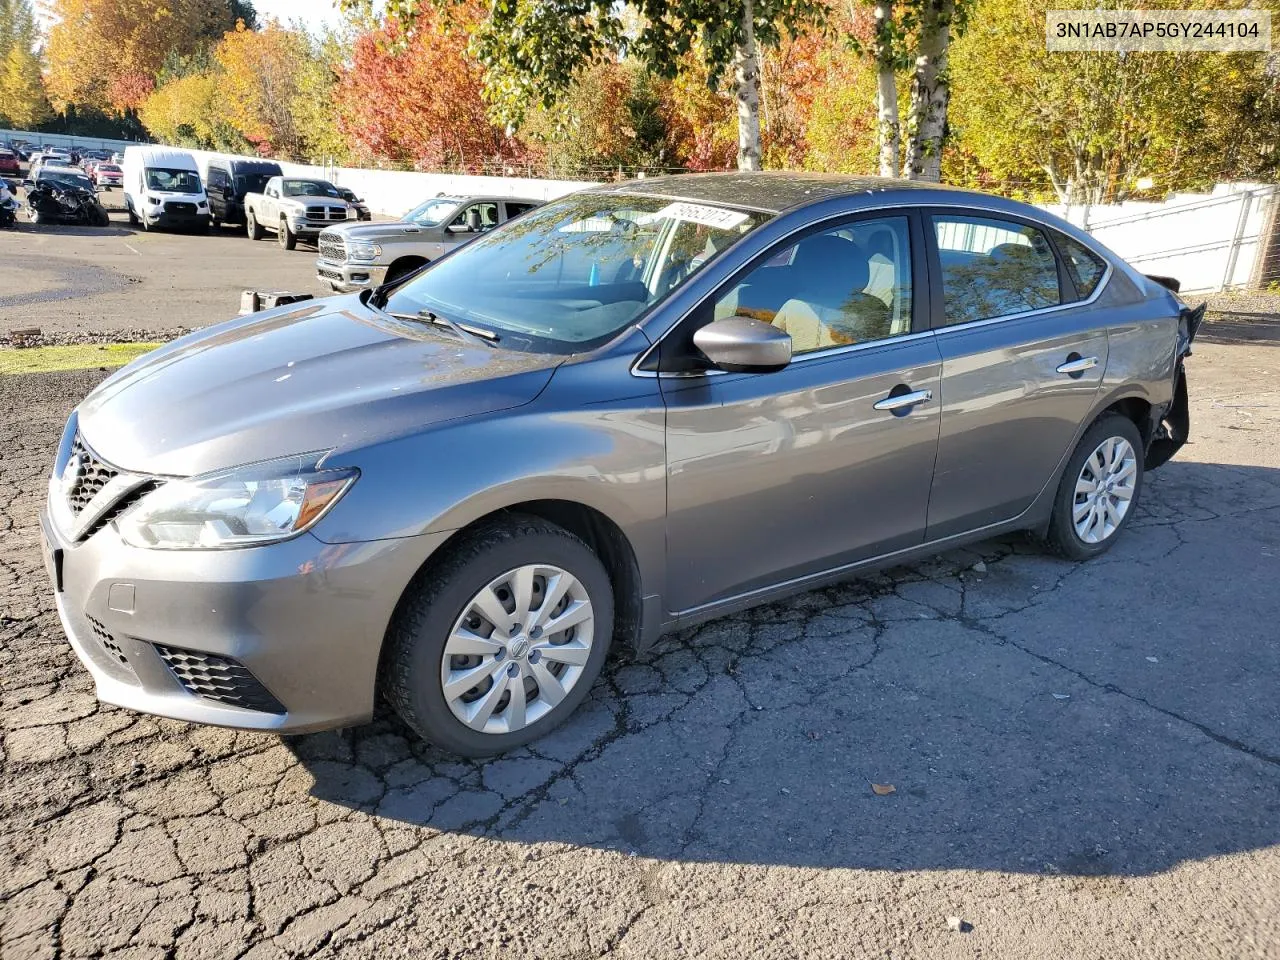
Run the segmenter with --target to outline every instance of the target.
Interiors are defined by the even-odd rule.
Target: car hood
[[[78,408],[79,428],[86,443],[104,460],[127,471],[180,476],[304,452],[351,449],[417,431],[434,423],[520,406],[538,395],[563,357],[520,352],[460,341],[442,327],[395,320],[365,307],[356,295],[306,302],[255,314],[191,334],[135,361],[99,385]]]
[[[380,242],[407,236],[420,236],[426,229],[406,221],[388,221],[373,223],[359,223],[354,221],[335,227],[348,241],[363,241]]]

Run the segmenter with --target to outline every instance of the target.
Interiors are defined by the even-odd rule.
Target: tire
[[[613,632],[612,582],[598,556],[576,536],[546,520],[515,514],[479,528],[439,561],[424,568],[406,591],[388,629],[380,671],[379,689],[408,726],[429,742],[464,757],[495,755],[532,741],[560,725],[587,697],[605,662]],[[559,571],[574,581],[560,605],[587,599],[594,620],[555,635],[554,640],[569,640],[584,658],[579,670],[541,654],[555,645],[552,634],[530,627],[534,619],[504,635],[481,619],[474,602],[487,588],[495,600],[502,597],[507,581],[503,577],[534,566]],[[479,684],[492,693],[498,681],[505,686],[486,722],[494,724],[494,732],[474,729],[452,711],[474,707],[481,713],[486,698],[478,686],[454,699],[453,708],[445,694],[444,671],[489,670]],[[465,626],[501,640],[502,654],[463,658],[445,652],[454,627],[463,627],[462,618],[470,612],[471,620]],[[570,678],[562,700],[548,704],[536,677],[557,669],[556,687],[560,679]],[[517,717],[510,681],[517,677],[528,712],[541,712],[527,724],[508,730]],[[527,617],[537,619],[542,609],[532,604]],[[529,596],[540,599],[537,575]],[[506,600],[514,605],[516,591],[506,590]]]
[[[1132,517],[1140,497],[1144,480],[1142,437],[1136,425],[1128,418],[1118,414],[1106,414],[1093,424],[1082,437],[1067,464],[1060,481],[1048,530],[1048,544],[1058,555],[1083,562],[1109,550]],[[1085,489],[1091,481],[1096,484],[1093,493]],[[1097,478],[1110,486],[1097,487]]]
[[[29,221],[33,224],[37,225],[41,222],[39,216],[38,210],[34,207],[30,207],[28,211]]]
[[[257,220],[255,215],[251,209],[246,215],[246,229],[249,239],[256,241],[261,240],[264,235],[263,229]]]
[[[282,248],[286,250],[295,250],[297,243],[297,235],[290,228],[287,220],[281,219],[279,225],[278,240]]]
[[[129,224],[136,227],[139,223],[139,219],[133,209],[131,204],[126,199],[126,208]]]

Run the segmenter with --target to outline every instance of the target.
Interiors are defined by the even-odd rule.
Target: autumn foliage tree
[[[214,57],[221,71],[219,79],[228,120],[245,138],[262,152],[293,159],[304,158],[304,138],[293,109],[294,100],[299,96],[301,69],[310,53],[305,35],[270,21],[262,30],[250,30],[242,22],[228,33],[214,51]]]
[[[58,105],[73,104],[119,113],[137,108],[154,88],[154,80],[167,57],[174,53],[192,53],[232,25],[233,0],[51,0],[49,11],[55,22],[49,31],[46,52],[49,66],[48,84],[51,97]]]
[[[336,104],[343,128],[359,155],[427,169],[465,166],[487,160],[513,159],[520,154],[519,144],[491,121],[481,94],[483,78],[481,67],[467,55],[466,24],[477,12],[469,7],[456,11],[453,26],[433,7],[427,7],[409,32],[395,19],[356,39],[350,66],[336,88]]]
[[[29,0],[0,0],[0,120],[14,127],[30,130],[50,116],[50,106],[45,91],[40,62],[34,48],[36,37],[35,22]]]

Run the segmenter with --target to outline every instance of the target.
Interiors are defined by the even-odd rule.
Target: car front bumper
[[[443,541],[443,534],[352,544],[327,544],[308,533],[281,543],[245,549],[158,552],[124,545],[110,524],[76,544],[60,534],[47,509],[41,512],[42,545],[61,623],[75,653],[92,675],[100,701],[160,716],[236,728],[293,733],[361,723],[372,715],[378,659],[385,630],[402,591],[426,557]]]
[[[152,213],[144,211],[143,216],[148,226],[164,228],[205,227],[209,225],[211,217],[208,212],[192,214],[185,214],[162,211],[158,213]]]
[[[379,285],[386,276],[387,265],[346,262],[338,263],[321,258],[316,261],[317,277],[320,281],[329,285],[336,291],[344,293],[355,292]]]

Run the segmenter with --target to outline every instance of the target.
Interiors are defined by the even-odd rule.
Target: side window
[[[993,218],[937,216],[933,218],[941,268],[945,308],[945,324],[949,325],[1005,316],[1056,305],[1062,302],[1056,259],[1044,233],[1033,227]]]
[[[743,315],[767,322],[791,334],[795,355],[838,346],[881,339],[910,332],[912,296],[909,226],[906,217],[890,217],[860,221],[810,236],[772,255],[715,302],[714,319]]]
[[[1066,266],[1081,299],[1086,299],[1092,295],[1105,272],[1106,264],[1102,259],[1079,242],[1060,233],[1055,233],[1055,241],[1066,262]]]
[[[456,217],[451,225],[465,225],[473,231],[488,231],[498,224],[498,208],[496,202],[479,202],[468,206]]]
[[[537,204],[514,202],[509,201],[505,203],[507,219],[512,219],[534,208]]]

